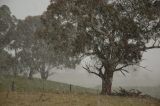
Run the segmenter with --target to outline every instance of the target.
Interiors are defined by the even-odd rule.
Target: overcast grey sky
[[[45,11],[50,1],[51,0],[0,0],[0,3],[1,5],[5,4],[9,6],[11,10],[11,11],[13,14],[14,15],[18,18],[23,19],[27,16],[29,15],[33,16],[31,15],[39,15],[43,13],[43,11]]]
[[[145,53],[143,58],[146,59],[140,64],[144,66],[146,66],[149,70],[153,70],[151,71],[147,71],[143,69],[139,69],[139,71],[137,72],[132,72],[125,77],[120,73],[116,73],[114,76],[113,83],[114,87],[115,85],[120,86],[128,86],[126,85],[135,86],[147,86],[160,85],[160,50],[151,50]],[[31,15],[39,15],[43,13],[43,11],[45,11],[48,5],[50,0],[0,0],[0,5],[1,5],[5,4],[9,6],[13,15],[20,19],[24,19],[26,16]],[[56,72],[58,73],[51,77],[50,76],[50,80],[58,81],[68,83],[89,87],[93,87],[101,84],[101,80],[98,78],[92,75],[90,75],[86,72],[80,67],[79,67],[75,70],[66,70],[64,73],[64,70]]]

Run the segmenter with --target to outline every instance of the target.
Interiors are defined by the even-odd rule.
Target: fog
[[[130,70],[130,73],[125,76],[124,76],[120,73],[115,73],[113,81],[113,86],[156,86],[160,85],[160,50],[158,50],[154,49],[156,50],[151,50],[147,52],[144,53],[143,58],[144,59],[141,63],[142,67],[143,66],[152,71],[148,71],[141,68],[137,69],[139,70],[134,72],[132,68],[128,69]],[[73,70],[68,69],[62,70],[56,70],[56,74],[55,74],[48,79],[52,80],[67,83],[83,86],[88,87],[94,87],[101,84],[101,80],[95,76],[87,73],[81,66],[80,66]],[[20,19],[24,19],[26,16],[31,15],[31,16],[38,15],[42,14],[46,9],[49,3],[49,0],[0,0],[0,5],[1,5],[5,4],[9,6],[13,15]]]
[[[141,86],[145,87],[150,86],[159,86],[160,84],[160,50],[151,50],[149,51],[144,53],[143,58],[144,60],[140,63],[142,67],[143,66],[147,68],[145,69],[141,68],[137,68],[137,71],[134,71],[134,67],[126,68],[128,69],[130,73],[126,73],[126,76],[123,75],[119,72],[115,73],[114,76],[113,82],[113,86],[136,86],[134,87]],[[94,87],[101,84],[101,80],[96,76],[91,74],[89,74],[80,66],[79,66],[74,70],[68,70],[70,69],[62,70],[57,70],[55,75],[52,76],[48,79],[53,80],[68,83],[70,83],[82,86],[89,87]]]

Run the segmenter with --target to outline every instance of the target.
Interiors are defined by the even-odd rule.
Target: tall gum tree
[[[156,3],[148,0],[118,0],[114,2],[110,2],[106,0],[51,0],[51,4],[49,5],[47,10],[41,17],[43,23],[45,27],[39,35],[49,43],[53,44],[53,48],[56,55],[56,52],[62,64],[75,64],[79,63],[75,60],[81,60],[88,55],[96,63],[92,66],[86,64],[83,68],[89,72],[98,76],[102,79],[102,89],[101,94],[107,95],[105,94],[111,95],[112,80],[114,73],[119,71],[123,74],[129,71],[125,68],[131,65],[138,65],[142,59],[143,52],[147,51],[149,49],[160,48],[159,41],[158,37],[160,32],[159,30],[160,24],[159,14],[159,10]]]

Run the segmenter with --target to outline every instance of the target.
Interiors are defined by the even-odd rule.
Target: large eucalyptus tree
[[[91,66],[86,64],[84,67],[88,72],[94,74],[98,76],[102,79],[102,94],[111,94],[111,89],[113,76],[115,72],[119,71],[123,73],[127,72],[126,67],[139,64],[142,59],[143,52],[147,51],[149,49],[160,48],[159,41],[158,37],[160,33],[160,27],[159,8],[157,7],[158,3],[156,4],[150,0],[119,0],[112,2],[105,0],[51,0],[51,4],[49,6],[47,10],[42,16],[42,21],[45,26],[42,32],[38,35],[45,39],[48,43],[53,44],[55,55],[59,56],[59,59],[62,64],[76,64],[80,58],[80,60],[85,59],[81,57],[89,56],[96,63]]]

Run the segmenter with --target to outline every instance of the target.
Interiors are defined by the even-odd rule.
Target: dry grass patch
[[[84,94],[68,94],[44,93],[35,93],[13,92],[15,93],[11,92],[9,94],[6,92],[0,92],[0,106],[160,106],[160,102],[156,100],[147,99],[139,98],[124,97],[108,96],[103,96]]]

